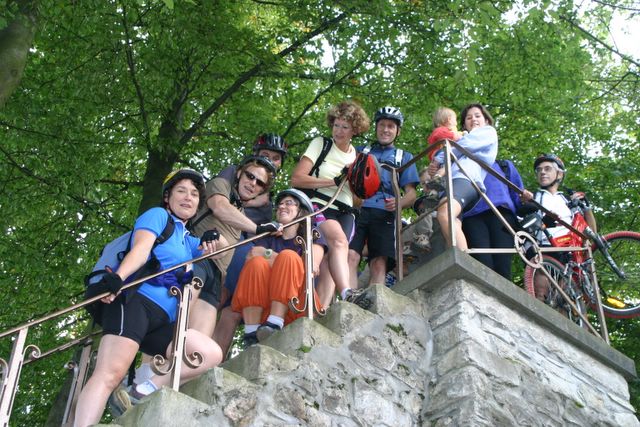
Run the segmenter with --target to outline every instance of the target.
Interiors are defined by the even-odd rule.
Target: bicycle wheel
[[[524,274],[524,282],[527,292],[532,296],[542,301],[546,304],[555,309],[575,323],[582,327],[584,323],[582,319],[564,299],[558,291],[548,279],[540,270],[527,265]],[[565,273],[565,265],[556,259],[547,255],[543,255],[542,266],[569,296],[576,306],[581,314],[586,315],[586,306],[580,286],[576,283],[575,278],[572,272]]]
[[[628,318],[640,316],[640,232],[619,231],[608,234],[602,237],[610,246],[608,251],[617,265],[625,274],[625,279],[618,276],[611,267],[604,256],[594,245],[592,248],[598,282],[602,296],[603,311],[607,317],[618,318]]]

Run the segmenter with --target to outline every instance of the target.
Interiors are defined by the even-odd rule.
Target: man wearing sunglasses
[[[268,196],[276,174],[276,166],[266,157],[253,155],[245,158],[235,168],[234,175],[222,174],[206,183],[206,207],[200,210],[193,221],[190,229],[196,236],[214,227],[231,245],[241,240],[242,236],[281,231],[281,225],[271,221],[271,216],[260,216],[258,212],[253,212],[254,219],[247,216],[247,207],[266,194],[266,201],[272,206]],[[222,284],[233,257],[233,251],[227,251],[223,257],[212,261],[206,260],[196,265],[194,274],[204,279],[204,286],[190,313],[190,326],[211,337],[216,326],[217,308],[228,298],[226,289]],[[229,335],[233,336],[233,330]]]

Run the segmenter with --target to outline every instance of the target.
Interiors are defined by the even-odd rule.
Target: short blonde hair
[[[433,119],[433,127],[435,128],[445,126],[450,119],[455,125],[456,121],[456,113],[452,109],[445,107],[439,107],[433,114],[432,121]]]
[[[354,135],[359,135],[368,131],[370,127],[370,120],[362,107],[357,102],[350,100],[341,102],[337,105],[330,108],[327,114],[327,122],[330,128],[332,127],[336,119],[341,119],[349,122],[353,129]]]

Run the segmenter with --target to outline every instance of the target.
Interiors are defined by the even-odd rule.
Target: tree
[[[531,185],[530,158],[539,151],[558,151],[572,168],[568,179],[573,186],[593,189],[605,230],[622,223],[638,229],[630,208],[638,202],[637,137],[637,66],[628,61],[611,66],[611,50],[587,44],[593,42],[580,28],[599,34],[597,25],[581,23],[574,6],[536,1],[521,2],[466,0],[462,2],[388,1],[291,1],[193,2],[145,2],[140,0],[67,2],[41,0],[33,17],[31,51],[20,86],[0,111],[0,207],[3,213],[0,223],[7,236],[0,244],[0,284],[5,291],[0,316],[0,330],[80,300],[83,292],[82,280],[103,244],[130,227],[137,214],[158,202],[162,180],[170,170],[187,165],[211,175],[247,153],[256,134],[266,131],[284,133],[295,159],[313,136],[325,132],[324,115],[328,106],[348,96],[361,101],[368,112],[388,104],[400,106],[408,118],[400,139],[404,149],[419,152],[430,129],[430,113],[440,104],[458,109],[471,100],[486,103],[497,119],[502,157],[513,158]],[[63,375],[51,361],[39,361],[36,369],[26,369],[22,389],[41,389],[35,408],[24,393],[19,394],[14,413],[16,425],[42,422]],[[45,348],[81,332],[85,324],[76,315],[63,324],[51,324],[33,333],[33,339]],[[6,1],[10,13],[3,15],[7,24],[19,15],[17,6],[35,3]],[[285,186],[291,161],[279,179],[278,186]]]

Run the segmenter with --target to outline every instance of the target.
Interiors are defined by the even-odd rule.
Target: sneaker
[[[145,395],[137,391],[134,386],[125,387],[125,386],[121,384],[110,394],[108,401],[108,406],[112,415],[116,418],[120,416],[139,402]]]
[[[258,342],[261,342],[265,340],[275,332],[283,329],[279,326],[268,321],[260,325],[256,333]]]
[[[426,188],[440,192],[445,190],[443,179],[440,175],[436,175],[428,182],[425,185]]]
[[[133,406],[128,393],[130,387],[125,387],[124,385],[120,384],[110,395],[107,402],[109,410],[113,417],[115,418],[119,417],[125,412]]]
[[[258,343],[258,340],[256,331],[249,333],[245,333],[243,337],[243,346],[245,349],[253,345]]]
[[[415,234],[413,237],[413,243],[415,247],[423,251],[427,252],[431,251],[431,246],[429,238],[426,235],[422,234]]]
[[[352,303],[357,305],[362,308],[366,310],[372,305],[372,301],[370,297],[366,291],[363,287],[362,289],[348,289],[345,297],[344,301]]]

